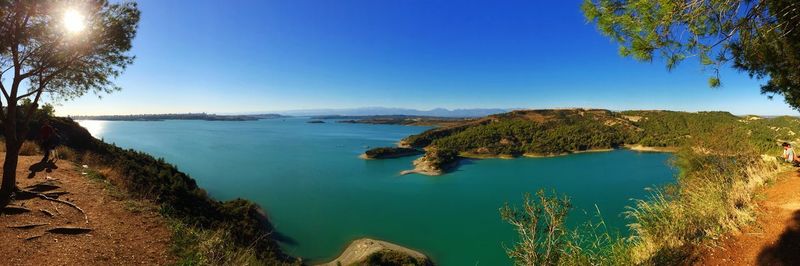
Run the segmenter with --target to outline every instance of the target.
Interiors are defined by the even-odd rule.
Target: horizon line
[[[786,114],[768,114],[746,113],[736,113],[725,110],[679,110],[658,108],[646,109],[641,108],[627,109],[619,109],[591,107],[559,107],[541,108],[537,107],[519,108],[447,108],[439,107],[427,109],[423,109],[400,107],[390,107],[369,106],[365,107],[339,108],[328,108],[324,107],[320,108],[294,109],[275,110],[253,111],[223,112],[195,111],[173,112],[147,113],[95,114],[69,114],[57,115],[64,117],[79,117],[84,116],[88,117],[97,116],[124,116],[147,115],[188,114],[228,115],[254,115],[275,114],[293,116],[286,113],[297,112],[330,111],[348,111],[368,109],[401,109],[406,111],[431,112],[438,110],[444,110],[448,112],[464,111],[497,110],[504,110],[493,114],[503,113],[521,110],[570,110],[568,109],[606,110],[615,112],[630,111],[671,111],[692,113],[705,112],[726,112],[738,116],[746,116],[750,115],[761,116],[791,116],[800,117],[800,112],[794,115]],[[382,115],[408,115],[401,113],[394,114],[379,114]],[[308,115],[293,115],[299,117],[306,116],[310,116]],[[364,116],[374,116],[372,115],[361,115]],[[317,116],[323,114],[313,114]],[[325,114],[329,116],[334,114]]]

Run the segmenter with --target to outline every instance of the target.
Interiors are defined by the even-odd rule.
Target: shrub
[[[355,265],[362,265],[369,266],[373,265],[390,266],[427,266],[432,264],[429,260],[421,259],[416,258],[403,253],[391,250],[383,250],[371,254],[360,263],[356,263]]]
[[[24,141],[22,145],[20,146],[19,155],[26,156],[31,156],[40,154],[39,147],[35,142],[31,141]]]
[[[703,133],[694,134],[694,139],[675,155],[675,164],[680,170],[676,183],[654,191],[647,200],[638,200],[627,214],[635,222],[630,225],[633,240],[630,244],[632,257],[637,263],[660,264],[690,263],[697,255],[698,247],[720,238],[724,234],[737,231],[743,226],[754,222],[756,214],[754,198],[758,189],[775,178],[779,172],[786,170],[775,160],[764,160],[761,155],[763,146],[753,141],[747,141],[753,132],[745,127],[721,126]]]
[[[577,229],[572,235],[564,233],[563,221],[564,209],[568,209],[568,200],[545,196],[541,192],[537,194],[538,202],[526,197],[522,211],[505,206],[501,211],[503,218],[516,226],[521,242],[509,251],[509,256],[519,265],[677,265],[692,264],[699,254],[700,247],[707,245],[729,232],[734,232],[755,221],[756,211],[754,199],[758,189],[772,180],[787,167],[763,153],[768,151],[762,140],[749,138],[755,134],[753,128],[724,124],[694,132],[691,138],[675,156],[674,164],[681,170],[675,183],[653,190],[647,199],[637,200],[626,214],[634,223],[630,224],[631,236],[626,239],[611,236],[603,231],[593,231],[591,226],[581,234]]]
[[[58,146],[55,150],[58,155],[59,159],[74,161],[77,159],[76,154],[73,150],[67,147],[62,146]]]
[[[173,234],[171,250],[178,258],[177,265],[240,265],[244,266],[249,265],[266,265],[266,263],[258,259],[256,251],[251,247],[242,248],[234,244],[229,231],[223,230],[205,230],[195,227],[189,226],[179,221],[171,221],[171,230]]]
[[[532,199],[530,194],[525,194],[522,209],[518,209],[507,204],[500,209],[501,218],[512,225],[518,233],[519,241],[513,248],[506,248],[508,256],[518,265],[558,265],[561,258],[569,256],[566,249],[569,244],[568,233],[564,225],[565,220],[571,205],[568,198],[549,197],[541,189],[536,195],[536,200]]]
[[[522,208],[511,207],[507,202],[500,210],[501,218],[512,225],[518,233],[519,241],[511,248],[506,248],[506,252],[516,265],[631,265],[628,247],[623,239],[615,235],[610,234],[598,212],[599,221],[589,221],[573,229],[568,229],[565,225],[565,220],[571,208],[570,200],[565,196],[559,197],[554,193],[549,195],[540,189],[533,199],[530,194],[525,194]]]
[[[272,225],[261,208],[253,202],[240,199],[222,202],[213,199],[202,189],[197,186],[196,181],[162,159],[157,159],[145,153],[120,148],[93,138],[88,131],[69,118],[51,118],[51,124],[65,140],[64,146],[74,151],[73,155],[79,163],[97,167],[108,180],[132,197],[151,201],[159,206],[162,214],[191,227],[206,232],[221,232],[229,245],[241,249],[252,249],[256,258],[263,264],[274,265],[293,264],[298,262],[281,251],[274,237]]]

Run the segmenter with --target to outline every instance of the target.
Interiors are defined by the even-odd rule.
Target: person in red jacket
[[[54,139],[56,138],[56,133],[54,128],[50,125],[49,121],[45,120],[42,126],[39,131],[39,139],[41,148],[44,153],[44,158],[43,156],[42,162],[47,162],[49,158],[51,152],[55,147],[55,143]]]

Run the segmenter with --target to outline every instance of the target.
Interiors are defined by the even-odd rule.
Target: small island
[[[325,123],[324,121],[320,120],[309,120],[311,121],[307,121],[306,123],[313,124],[321,124]]]
[[[396,158],[416,155],[424,153],[422,151],[414,148],[396,147],[380,147],[368,150],[363,154],[360,157],[364,159],[381,159]]]

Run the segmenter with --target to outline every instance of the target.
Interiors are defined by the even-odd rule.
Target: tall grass
[[[39,147],[39,145],[32,141],[24,141],[22,145],[20,146],[19,155],[26,156],[30,156],[37,155],[41,154]]]
[[[257,265],[268,265],[268,263],[258,259],[256,250],[252,247],[242,248],[234,244],[229,231],[220,229],[214,230],[207,230],[185,224],[180,221],[174,220],[170,222],[171,224],[171,229],[173,233],[171,250],[178,258],[177,265],[234,265],[238,266]]]
[[[649,197],[636,201],[625,214],[631,220],[629,237],[610,236],[602,223],[589,223],[573,231],[572,235],[560,235],[561,241],[551,242],[534,228],[563,228],[563,219],[542,219],[550,214],[539,210],[556,202],[565,202],[568,209],[568,201],[550,197],[540,197],[538,202],[526,198],[524,206],[527,229],[517,226],[521,241],[509,252],[509,256],[519,265],[661,265],[690,264],[696,260],[702,247],[712,244],[725,234],[737,231],[756,220],[756,203],[754,199],[759,188],[774,180],[778,174],[790,168],[773,157],[764,154],[763,145],[750,138],[751,133],[742,128],[722,127],[692,136],[693,140],[676,153],[673,164],[680,170],[675,183],[651,190]],[[520,255],[533,256],[534,260],[520,260]],[[505,219],[515,225],[515,220],[509,220],[504,212],[507,206],[501,212]],[[546,252],[555,248],[557,255]],[[545,260],[534,256],[546,256]],[[780,151],[775,144],[774,151]]]
[[[738,231],[741,227],[756,221],[756,212],[754,198],[758,189],[775,178],[778,173],[786,169],[775,160],[765,160],[756,153],[750,151],[715,149],[709,150],[685,149],[676,155],[676,165],[682,170],[676,183],[653,191],[648,199],[636,201],[635,205],[627,212],[627,216],[634,221],[630,226],[632,233],[630,241],[632,259],[639,263],[669,264],[684,263],[691,261],[697,257],[698,247],[711,243],[727,233]]]

